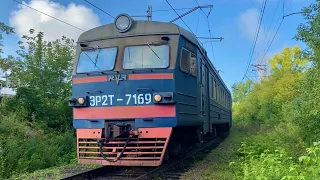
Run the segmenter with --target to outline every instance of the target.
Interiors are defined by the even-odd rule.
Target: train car
[[[100,26],[82,33],[78,39],[72,77],[72,95],[69,100],[69,106],[73,106],[73,125],[76,130],[78,163],[83,164],[93,164],[113,166],[159,166],[171,155],[178,154],[182,149],[191,144],[202,142],[204,138],[212,138],[220,131],[228,131],[232,125],[231,106],[231,94],[209,59],[206,52],[192,33],[173,23],[149,21],[136,21],[126,14],[120,14],[115,19],[114,23]]]

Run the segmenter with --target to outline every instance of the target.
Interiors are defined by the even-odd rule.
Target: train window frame
[[[125,70],[140,70],[157,69],[168,69],[170,67],[171,63],[171,48],[170,44],[161,44],[157,46],[159,46],[164,45],[169,47],[169,54],[168,65],[166,67],[158,68],[124,68],[124,61],[125,53],[124,53],[126,48],[130,46],[148,46],[147,42],[142,44],[138,44],[126,45],[122,47],[122,57],[121,55],[122,61],[121,59],[122,69]],[[150,46],[153,44],[149,44]],[[154,47],[154,44],[153,45]]]
[[[77,58],[77,61],[75,65],[75,70],[76,68],[75,73],[78,74],[86,74],[91,73],[89,74],[94,73],[102,72],[113,71],[115,69],[119,53],[119,48],[120,50],[119,46],[107,46],[105,47],[99,47],[98,49],[116,48],[116,51],[114,63],[112,69],[108,70],[104,70],[92,71],[82,72],[78,72],[79,61],[81,56],[80,56],[83,51],[84,53],[84,50],[81,50]]]
[[[197,77],[197,72],[198,74],[197,70],[198,66],[197,65],[197,57],[196,53],[195,53],[189,49],[185,47],[182,47],[180,51],[179,65],[179,69],[183,72],[195,77]],[[182,54],[183,50],[188,51],[189,55],[188,57],[189,57],[187,62],[188,64],[188,69],[186,69],[182,68],[181,64]],[[195,59],[195,63],[194,63],[195,65],[194,70],[195,68],[194,74],[191,70],[192,66],[191,68],[191,63],[192,55],[194,55]]]

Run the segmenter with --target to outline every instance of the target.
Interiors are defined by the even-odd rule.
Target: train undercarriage
[[[138,128],[137,130],[133,130],[129,124],[110,124],[106,123],[106,127],[101,129],[77,129],[77,146],[78,162],[81,164],[92,164],[112,166],[159,166],[172,157],[179,155],[182,150],[198,143],[201,143],[205,140],[215,138],[219,132],[228,131],[228,124],[213,125],[213,133],[203,134],[201,127],[177,127],[173,128],[169,127],[157,128]]]

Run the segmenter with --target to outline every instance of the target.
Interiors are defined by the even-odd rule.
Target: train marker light
[[[154,100],[157,102],[160,102],[162,98],[161,95],[158,94],[154,96]]]
[[[77,99],[79,100],[77,100],[79,104],[83,105],[85,103],[85,99],[81,97],[79,98]]]
[[[127,14],[119,14],[115,19],[114,24],[116,28],[119,31],[117,32],[123,33],[129,30],[131,27],[133,23],[133,19]]]

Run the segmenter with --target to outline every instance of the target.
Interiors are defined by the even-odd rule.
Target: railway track
[[[153,179],[157,176],[157,179],[166,179],[171,180],[180,179],[181,175],[189,169],[195,162],[204,158],[211,150],[219,145],[229,133],[224,133],[219,136],[215,139],[204,143],[197,147],[192,147],[187,149],[187,151],[180,156],[170,160],[167,164],[164,164],[158,167],[128,167],[120,166],[122,167],[107,166],[95,169],[89,171],[65,178],[62,180],[99,180],[114,179],[119,180],[123,179],[130,180],[128,179],[137,180],[146,180]]]

